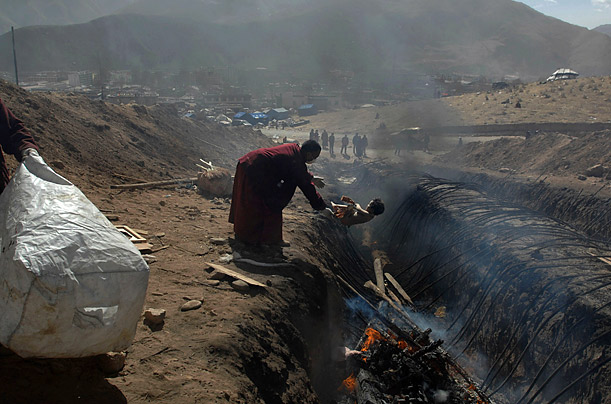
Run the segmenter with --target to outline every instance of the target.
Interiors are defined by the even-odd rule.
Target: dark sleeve
[[[5,153],[14,155],[18,161],[22,161],[21,152],[29,147],[38,150],[38,147],[32,136],[21,120],[15,117],[11,111],[5,106],[4,102],[0,98],[0,144]]]
[[[297,185],[306,197],[310,203],[313,209],[318,210],[323,210],[327,206],[322,197],[317,191],[312,181],[313,177],[311,173],[308,172],[304,164],[299,169],[296,174],[296,181]]]

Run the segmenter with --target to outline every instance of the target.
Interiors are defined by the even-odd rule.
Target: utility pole
[[[17,61],[15,45],[14,28],[12,25],[11,29],[12,37],[13,55],[14,59],[15,77],[16,84],[18,87],[19,83],[18,74]]]

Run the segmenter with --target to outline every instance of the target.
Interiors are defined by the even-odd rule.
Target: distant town
[[[452,75],[433,76],[395,73],[394,84],[382,89],[368,88],[358,85],[358,80],[353,72],[333,72],[333,84],[318,82],[291,83],[279,80],[271,73],[262,68],[254,71],[234,71],[230,69],[210,69],[191,72],[172,72],[138,70],[102,71],[49,71],[18,74],[19,85],[26,90],[36,92],[68,92],[82,94],[94,100],[102,100],[116,104],[136,104],[150,106],[158,104],[172,104],[182,116],[216,121],[225,124],[266,125],[274,121],[286,121],[283,125],[295,126],[305,120],[293,117],[301,117],[342,108],[353,108],[365,105],[386,105],[404,101],[443,97],[470,92],[491,90],[497,87],[521,83],[517,77],[507,77],[501,82],[492,82],[482,77]],[[0,72],[0,78],[16,83],[15,74],[11,72]]]

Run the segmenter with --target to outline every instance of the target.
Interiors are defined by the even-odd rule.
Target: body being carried
[[[334,216],[339,219],[342,224],[348,226],[365,223],[371,220],[376,216],[384,212],[384,205],[380,198],[376,198],[369,202],[366,208],[364,209],[350,198],[346,196],[342,196],[341,199],[346,204],[339,204],[331,203]]]

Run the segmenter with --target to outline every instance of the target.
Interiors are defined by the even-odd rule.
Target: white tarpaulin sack
[[[131,343],[141,314],[148,282],[149,269],[136,247],[108,221],[106,217],[71,183],[57,174],[38,156],[28,156],[21,165],[0,197],[0,342],[22,357],[68,358],[89,356],[126,349]]]

